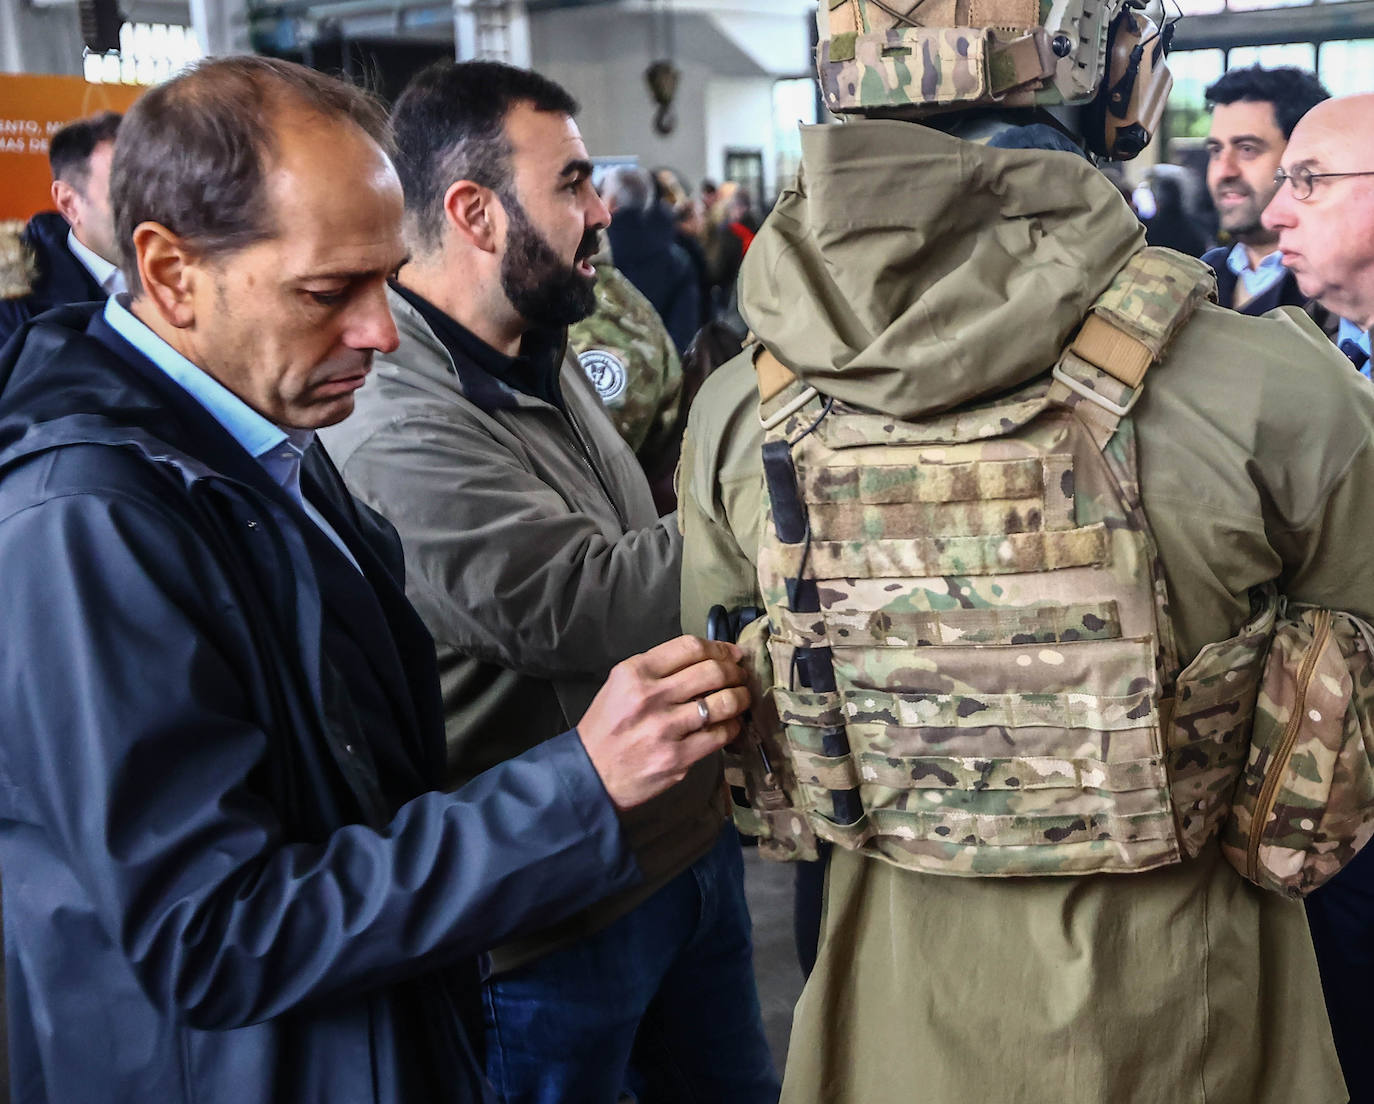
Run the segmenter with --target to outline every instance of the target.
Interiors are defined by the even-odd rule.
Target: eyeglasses
[[[1273,179],[1277,188],[1281,188],[1286,180],[1291,184],[1294,200],[1304,201],[1310,198],[1314,189],[1314,182],[1319,179],[1330,178],[1368,176],[1374,175],[1374,171],[1315,173],[1301,166],[1287,172],[1280,168],[1275,171]]]

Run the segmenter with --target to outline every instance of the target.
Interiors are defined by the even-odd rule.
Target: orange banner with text
[[[144,90],[142,86],[90,83],[79,77],[0,74],[0,219],[26,219],[40,210],[53,208],[50,196],[51,180],[47,156],[49,137],[67,123],[105,110],[126,111]]]

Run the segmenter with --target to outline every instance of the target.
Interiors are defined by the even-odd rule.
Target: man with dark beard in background
[[[1205,90],[1211,118],[1208,140],[1207,184],[1223,230],[1231,241],[1204,254],[1202,260],[1213,267],[1218,276],[1218,303],[1246,314],[1258,316],[1281,305],[1303,307],[1328,334],[1334,332],[1336,319],[1301,292],[1292,274],[1284,266],[1277,248],[1277,234],[1261,224],[1261,214],[1278,189],[1274,176],[1296,123],[1315,105],[1330,96],[1313,72],[1294,67],[1263,68],[1258,65],[1229,71]]]
[[[455,785],[564,731],[582,715],[611,665],[679,633],[680,537],[673,517],[658,519],[645,477],[566,344],[566,327],[595,309],[593,255],[610,216],[590,183],[592,165],[573,118],[578,106],[563,89],[535,73],[492,62],[440,63],[417,76],[397,102],[393,117],[411,257],[390,286],[400,348],[377,356],[374,376],[359,393],[355,416],[323,436],[351,491],[394,523],[406,549],[407,593],[436,639],[447,726],[449,781]],[[642,1101],[688,1098],[735,1104],[775,1102],[779,1088],[760,1022],[738,838],[724,827],[720,763],[699,763],[672,790],[622,818],[644,881],[561,922],[493,949],[483,992],[488,1076],[506,1102],[616,1102],[627,1088]]]

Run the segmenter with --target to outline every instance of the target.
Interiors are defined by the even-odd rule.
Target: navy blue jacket
[[[68,246],[69,224],[58,212],[40,212],[29,220],[23,234],[24,242],[35,257],[37,271],[26,296],[0,299],[0,345],[28,319],[56,306],[106,299],[105,292]]]
[[[1333,341],[1339,326],[1339,318],[1302,294],[1292,273],[1286,271],[1282,279],[1251,299],[1240,309],[1240,313],[1257,317],[1281,306],[1292,306],[1304,310]],[[1223,307],[1232,308],[1239,278],[1226,263],[1232,246],[1219,246],[1203,253],[1201,260],[1212,267],[1217,276],[1218,302]]]
[[[609,801],[575,733],[565,734],[489,771],[452,796],[432,791],[443,766],[443,727],[432,641],[404,597],[400,543],[388,524],[349,496],[319,445],[308,450],[301,486],[362,567],[365,580],[253,459],[191,398],[119,337],[92,305],[60,310],[28,324],[0,357],[0,557],[6,646],[0,656],[0,842],[13,1095],[17,1104],[260,1104],[387,1104],[489,1100],[457,1012],[473,994],[475,954],[527,926],[549,923],[639,879]]]
[[[663,322],[680,355],[690,343],[700,323],[701,308],[698,277],[691,260],[675,239],[675,227],[671,211],[664,204],[657,204],[647,210],[622,207],[615,212],[607,232],[611,247],[613,263],[653,306]]]

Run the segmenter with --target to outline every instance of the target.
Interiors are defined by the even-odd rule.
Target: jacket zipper
[[[1320,609],[1315,620],[1313,642],[1299,670],[1294,704],[1282,737],[1271,761],[1267,768],[1251,824],[1247,860],[1247,876],[1253,883],[1258,881],[1259,851],[1264,828],[1272,812],[1281,780],[1287,769],[1305,712],[1305,700],[1316,666],[1331,630],[1332,614],[1329,609]]]
[[[615,513],[623,532],[628,532],[630,527],[619,505],[595,462],[590,449],[570,409],[559,411],[570,428],[588,466],[601,488],[607,500]]]

